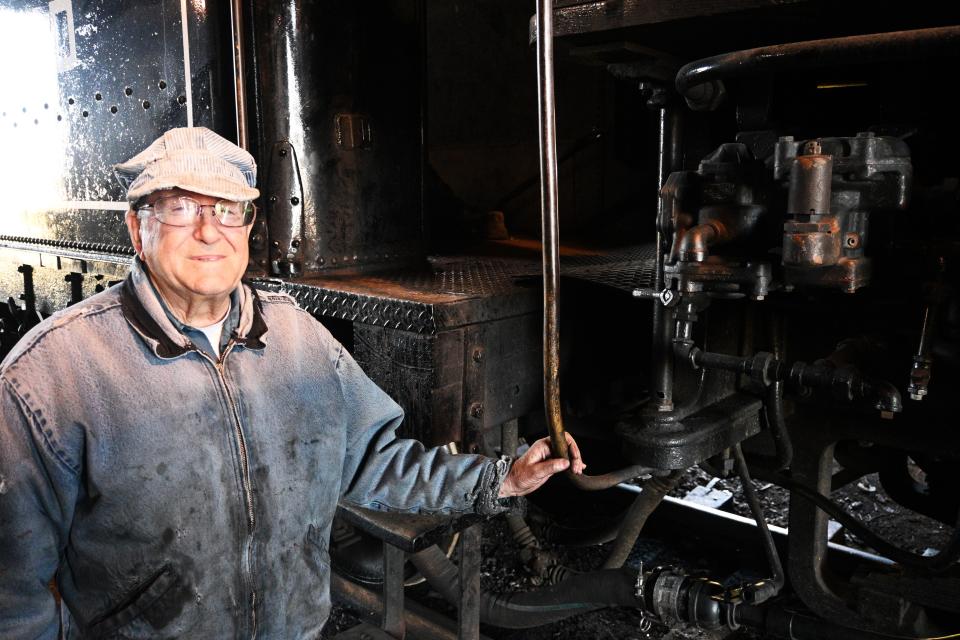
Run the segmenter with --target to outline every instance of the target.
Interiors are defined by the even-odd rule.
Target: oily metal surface
[[[403,270],[289,280],[256,280],[255,284],[261,288],[289,293],[305,309],[316,316],[335,318],[422,333],[434,333],[438,330],[531,312],[540,308],[540,262],[528,259],[449,256],[430,258],[422,267]],[[643,245],[609,251],[566,257],[561,260],[561,277],[580,280],[629,292],[634,288],[650,286],[653,274],[653,245]]]

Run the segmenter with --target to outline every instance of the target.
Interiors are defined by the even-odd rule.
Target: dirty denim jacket
[[[64,633],[69,638],[311,638],[318,635],[330,610],[328,538],[338,499],[377,509],[417,512],[493,512],[500,508],[496,496],[507,468],[482,456],[454,455],[394,437],[404,412],[362,372],[348,352],[286,295],[239,289],[240,320],[219,362],[211,359],[172,326],[139,263],[124,283],[54,315],[24,337],[0,367],[0,638],[56,638],[61,618],[48,586],[53,576],[64,605]]]

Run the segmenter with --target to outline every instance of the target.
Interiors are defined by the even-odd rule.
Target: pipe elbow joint
[[[720,235],[718,228],[713,223],[704,223],[693,227],[685,232],[681,239],[679,247],[679,255],[681,261],[690,262],[703,262],[709,254],[709,247],[714,244]]]

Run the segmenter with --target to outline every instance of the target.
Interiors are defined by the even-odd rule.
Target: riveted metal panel
[[[232,91],[226,100],[220,86],[231,81],[228,58],[219,55],[221,48],[231,46],[223,38],[222,17],[227,5],[218,1],[148,0],[134,4],[113,0],[0,0],[0,85],[0,149],[0,189],[6,196],[0,235],[129,246],[123,217],[126,207],[124,191],[113,176],[111,165],[135,155],[168,128],[191,125],[210,127],[229,137],[233,132]]]

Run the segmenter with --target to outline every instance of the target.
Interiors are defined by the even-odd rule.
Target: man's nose
[[[195,238],[200,241],[209,244],[214,243],[220,239],[222,235],[220,225],[215,216],[214,208],[211,204],[210,206],[202,206],[195,222],[194,231]]]

